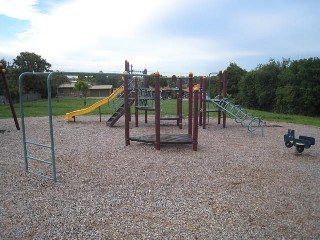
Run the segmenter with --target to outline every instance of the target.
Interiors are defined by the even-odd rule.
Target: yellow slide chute
[[[83,115],[93,111],[94,110],[99,107],[115,99],[118,95],[124,91],[124,86],[121,86],[112,93],[112,94],[105,98],[99,101],[88,107],[83,109],[77,110],[67,113],[66,112],[65,119],[68,120],[69,120],[76,116]]]

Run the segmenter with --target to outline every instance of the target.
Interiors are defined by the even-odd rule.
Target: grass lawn
[[[259,111],[255,110],[247,110],[250,112],[266,121],[284,122],[291,123],[300,124],[316,126],[320,127],[320,117],[312,117],[297,115],[280,114],[276,113]],[[80,109],[85,108],[83,104],[83,99],[79,98],[71,97],[62,97],[58,99],[52,99],[52,112],[54,116],[62,116],[69,112]],[[25,117],[46,116],[48,115],[48,103],[47,99],[40,100],[29,102],[24,102],[24,111]],[[166,115],[176,115],[176,100],[162,100],[161,103],[161,114]],[[0,118],[12,118],[11,111],[9,105],[0,105]],[[112,104],[106,104],[101,106],[100,110],[102,115],[111,115],[115,111]],[[97,99],[87,98],[87,106],[89,106],[101,99]],[[185,115],[187,113],[188,105],[188,101],[183,101],[183,111]],[[20,108],[19,104],[14,104],[15,109],[18,117],[20,117]],[[99,115],[99,108],[90,113],[90,115]],[[134,111],[132,109],[132,114]],[[143,112],[141,110],[141,115]]]

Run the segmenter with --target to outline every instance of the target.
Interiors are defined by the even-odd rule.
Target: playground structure
[[[3,64],[1,62],[0,64],[0,70],[3,81],[3,83],[5,90],[12,114],[12,115],[14,119],[15,125],[17,130],[20,130],[20,127],[18,122],[16,113],[14,107],[10,92],[7,79],[5,74],[6,70],[3,68]]]
[[[53,76],[60,74],[71,76],[76,76],[81,74],[88,75],[99,75],[123,77],[126,82],[122,89],[120,86],[118,93],[123,92],[124,89],[124,96],[125,100],[123,105],[126,116],[125,123],[125,132],[126,146],[130,144],[130,140],[134,141],[134,138],[129,139],[130,104],[129,97],[129,78],[148,76],[144,74],[132,74],[126,73],[122,74],[116,73],[103,73],[81,72],[24,72],[19,77],[20,112],[21,114],[22,138],[24,153],[24,159],[25,171],[32,174],[52,180],[57,182],[56,169],[54,138],[52,115],[52,109],[51,84]],[[49,143],[40,143],[28,138],[26,134],[25,117],[24,113],[23,88],[22,86],[26,76],[36,76],[34,75],[47,77],[48,105],[49,135]],[[159,80],[159,75],[155,74],[156,75],[148,75],[155,77],[156,82],[155,95],[156,134],[155,141],[155,145],[157,149],[160,149],[160,142],[163,143],[164,138],[167,143],[193,143],[193,150],[197,150],[198,110],[198,102],[195,101],[194,133],[192,135],[192,128],[190,129],[192,122],[192,118],[190,122],[191,113],[189,117],[189,131],[187,135],[178,135],[174,136],[166,135],[162,135],[160,141],[160,103]],[[50,159],[39,158],[27,147],[31,145],[35,146],[38,148],[43,148],[50,151]],[[34,161],[38,163],[43,164],[49,168],[43,171],[45,172],[30,168],[30,161]],[[195,91],[195,96],[198,96],[198,91]],[[192,105],[192,97],[190,102]],[[102,103],[100,101],[97,105]],[[130,93],[133,93],[132,89]],[[192,79],[191,75],[190,79]]]
[[[285,145],[287,148],[290,148],[295,145],[297,152],[301,153],[305,150],[303,149],[308,149],[313,145],[315,145],[315,138],[311,137],[303,136],[299,136],[299,138],[295,138],[295,130],[289,129],[288,128],[288,133],[284,135],[284,139]]]
[[[154,90],[150,89],[147,82],[147,78],[144,76],[141,83],[138,78],[135,77],[134,92],[138,94],[134,94],[135,106],[135,126],[138,127],[139,117],[139,110],[144,110],[145,122],[146,124],[148,121],[148,111],[155,111],[155,101]],[[167,79],[175,81],[178,80],[178,84],[177,101],[176,115],[160,115],[160,120],[172,120],[177,122],[177,127],[178,125],[181,130],[182,128],[182,77],[177,78],[174,74],[172,77]]]
[[[204,130],[206,128],[206,124],[209,120],[210,114],[211,113],[217,112],[218,116],[218,124],[221,124],[221,117],[223,120],[223,128],[227,127],[226,126],[226,112],[221,108],[212,102],[211,99],[210,79],[210,75],[209,73],[208,80],[206,83],[206,78],[202,77],[200,79],[201,98],[200,103],[201,110],[199,115],[200,119],[199,120],[200,126],[202,125]],[[222,75],[222,71],[220,71],[218,75],[219,75],[218,81],[217,94],[215,98],[222,98],[222,97],[226,98],[227,96],[227,74],[226,70]],[[206,117],[207,114],[207,119]]]
[[[142,71],[134,71],[127,60],[125,62],[125,71],[129,73],[131,76],[135,75],[135,77],[130,77],[129,82],[129,96],[130,94],[129,103],[130,107],[135,103],[135,124],[138,128],[139,116],[139,111],[144,111],[145,123],[149,122],[148,121],[148,111],[155,111],[154,102],[154,90],[149,88],[147,70],[146,68]],[[89,113],[100,107],[105,104],[109,104],[109,107],[114,107],[114,112],[106,122],[107,126],[113,127],[118,120],[124,115],[124,100],[123,96],[124,85],[122,84],[119,88],[114,91],[111,95],[97,102],[86,108],[81,109],[70,112],[65,114],[65,119],[69,120],[73,119],[75,122],[75,117]],[[182,81],[183,77],[179,77],[178,81],[177,106],[177,115],[160,115],[160,120],[172,120],[177,121],[177,125],[181,130],[182,126]],[[167,79],[177,80],[175,74],[172,78]],[[100,122],[101,120],[101,112],[100,114]],[[136,75],[140,73],[140,76]]]
[[[250,113],[243,109],[238,105],[235,104],[228,100],[227,89],[227,71],[225,70],[224,72],[220,71],[218,81],[218,95],[214,98],[212,98],[206,94],[207,91],[205,78],[201,78],[201,90],[202,88],[200,105],[202,110],[201,112],[199,121],[202,125],[204,130],[206,127],[206,114],[212,112],[218,112],[218,124],[220,124],[221,112],[223,116],[223,128],[227,127],[226,126],[226,115],[232,118],[238,123],[242,126],[247,128],[250,133],[252,133],[259,128],[261,128],[262,135],[263,137],[263,129],[265,122],[259,118],[254,116]],[[211,103],[217,108],[211,109],[207,109],[207,103]],[[210,94],[210,87],[208,91]],[[210,79],[207,80],[210,81]]]
[[[117,73],[70,72],[28,72],[22,73],[19,77],[19,83],[20,105],[23,139],[25,170],[27,172],[56,181],[56,170],[54,144],[52,120],[51,89],[51,83],[53,75],[62,74],[70,76],[85,75],[96,76],[94,75],[115,76],[124,79],[124,84],[108,97],[99,101],[88,108],[71,112],[66,115],[66,119],[71,119],[78,115],[87,113],[106,103],[120,99],[120,105],[114,115],[110,117],[110,127],[123,115],[125,115],[125,146],[130,145],[130,141],[134,141],[154,144],[156,150],[160,150],[161,144],[192,144],[192,149],[197,152],[198,144],[198,128],[199,122],[205,129],[206,123],[206,113],[210,111],[207,107],[207,103],[211,103],[217,108],[211,111],[218,111],[218,123],[220,123],[221,111],[223,115],[223,125],[225,128],[226,122],[226,113],[234,118],[236,122],[247,127],[250,132],[261,126],[261,121],[247,113],[238,106],[233,104],[226,98],[227,94],[227,76],[225,71],[223,75],[219,73],[219,82],[218,96],[212,99],[206,95],[206,78],[201,78],[200,89],[193,86],[193,75],[191,72],[187,78],[178,77],[179,83],[179,91],[177,95],[177,117],[166,118],[161,115],[160,103],[161,99],[160,94],[160,75],[158,72],[151,75],[146,74],[146,70],[142,73],[130,73],[126,70],[123,74]],[[37,75],[47,77],[48,105],[48,110],[50,133],[50,144],[44,143],[38,143],[26,137],[24,115],[24,104],[22,96],[22,89],[24,76],[32,76]],[[177,124],[182,128],[182,79],[188,79],[188,134],[160,134],[160,120],[177,120]],[[152,110],[155,114],[154,119],[155,135],[130,136],[130,130],[129,123],[131,120],[131,113],[130,108],[135,101],[135,108],[136,126],[138,126],[138,110]],[[143,79],[145,85],[147,81],[147,77],[153,77],[155,83],[154,90],[154,94],[150,95],[144,93],[145,95],[137,93],[144,91],[138,85],[138,79]],[[34,145],[41,148],[45,148],[50,150],[51,156],[49,160],[36,157],[27,148],[28,145]],[[46,165],[51,168],[51,175],[47,175],[29,168],[29,161],[35,161]],[[154,104],[151,108],[145,100],[154,100]],[[129,64],[126,60],[125,69],[129,71]],[[199,115],[199,99],[201,111]],[[145,111],[145,121],[147,121],[147,115]],[[176,75],[171,77],[176,80]],[[253,125],[257,122],[258,120],[258,126]],[[143,97],[148,97],[148,99],[143,99]],[[150,107],[150,109],[145,108]]]
[[[181,134],[177,135],[171,134],[160,134],[160,122],[161,118],[160,113],[160,85],[159,81],[160,75],[158,72],[153,75],[155,81],[154,98],[155,126],[155,135],[137,136],[130,136],[129,122],[131,118],[129,102],[131,98],[129,88],[129,74],[124,77],[125,91],[124,100],[125,122],[125,138],[126,146],[130,145],[130,141],[133,141],[149,143],[153,143],[156,149],[160,151],[160,144],[192,144],[194,151],[197,151],[198,139],[198,107],[199,89],[193,89],[193,75],[191,72],[189,75],[189,101],[188,124],[188,134]],[[194,93],[194,103],[193,100],[193,91]],[[192,112],[192,103],[194,107]]]
[[[149,122],[148,121],[148,112],[155,111],[154,94],[154,90],[149,87],[148,81],[148,77],[153,75],[147,75],[147,68],[142,71],[134,71],[127,60],[125,62],[125,71],[132,75],[133,74],[143,74],[140,76],[130,77],[128,86],[129,92],[129,102],[130,108],[134,103],[135,117],[135,126],[138,127],[139,123],[139,111],[143,111],[144,115],[145,123]],[[178,78],[179,84],[179,90],[177,98],[177,115],[160,115],[160,120],[173,120],[177,121],[177,125],[182,129],[182,78]],[[123,93],[120,93],[114,102],[121,102],[116,109],[116,110],[108,120],[107,123],[111,128],[124,113],[124,104],[122,104],[123,98]],[[172,79],[176,80],[176,76],[172,76]]]

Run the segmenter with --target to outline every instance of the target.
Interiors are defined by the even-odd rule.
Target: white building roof
[[[94,90],[104,90],[104,89],[108,90],[113,89],[113,86],[111,85],[93,85],[95,86],[90,86],[89,89]],[[76,83],[64,83],[58,86],[60,87],[57,88],[74,88],[75,84]]]

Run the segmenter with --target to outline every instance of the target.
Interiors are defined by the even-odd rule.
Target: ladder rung
[[[26,143],[38,146],[46,147],[47,148],[51,148],[51,146],[49,145],[37,143],[30,141],[26,141]]]
[[[47,164],[51,165],[52,163],[52,162],[45,160],[30,156],[27,156],[27,158],[33,160]]]
[[[41,173],[36,172],[32,170],[28,169],[28,172],[38,176],[52,180],[54,180],[54,178],[43,174]]]
[[[234,110],[234,105],[232,105],[228,107],[230,108],[226,109],[231,112]]]

